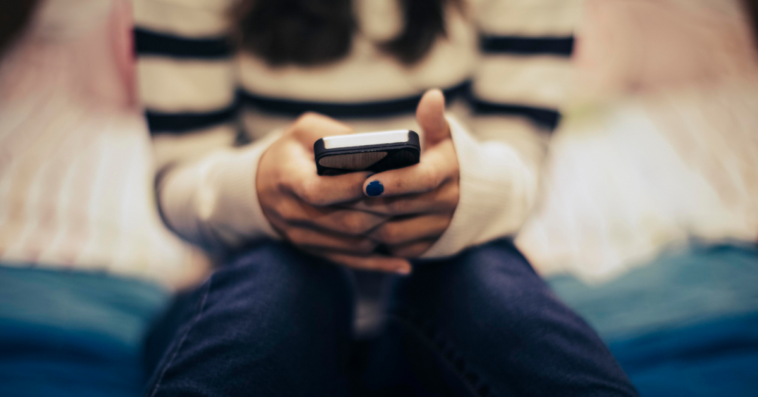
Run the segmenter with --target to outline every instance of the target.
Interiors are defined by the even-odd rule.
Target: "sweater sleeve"
[[[174,170],[169,178],[164,179],[159,186],[159,201],[166,223],[185,239],[203,247],[208,251],[221,253],[241,247],[250,242],[267,237],[278,238],[262,211],[257,197],[256,180],[258,163],[265,150],[279,137],[280,133],[272,133],[262,139],[244,147],[217,150],[200,160]]]
[[[238,136],[235,64],[235,55],[229,43],[227,15],[230,2],[222,0],[135,0],[135,45],[138,58],[138,73],[140,97],[151,132],[157,165],[156,190],[158,204],[165,222],[173,231],[188,241],[214,253],[222,253],[259,238],[276,235],[260,209],[255,188],[258,162],[263,153],[279,135],[275,134],[243,147],[235,147]]]
[[[468,117],[458,119],[448,117],[460,168],[459,202],[449,227],[436,243],[423,255],[425,259],[451,256],[467,248],[500,238],[514,236],[525,221],[535,203],[540,182],[540,169],[551,133],[560,122],[560,110],[570,90],[574,30],[581,10],[581,0],[536,0],[524,1],[502,0],[478,1],[475,8],[480,34],[480,56],[472,81]]]

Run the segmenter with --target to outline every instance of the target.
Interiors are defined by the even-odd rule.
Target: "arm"
[[[550,134],[560,120],[559,110],[567,95],[571,76],[570,58],[573,47],[573,33],[580,7],[576,1],[511,2],[498,0],[485,3],[478,9],[480,34],[481,57],[472,82],[471,116],[466,126],[453,120],[450,125],[460,168],[460,193],[458,206],[448,229],[424,257],[449,256],[463,249],[502,237],[514,235],[526,219],[536,199],[542,162]]]
[[[156,184],[159,205],[166,223],[180,236],[220,257],[261,238],[285,238],[301,249],[351,267],[406,273],[411,270],[406,260],[372,255],[376,244],[365,238],[364,232],[387,220],[384,216],[349,210],[331,208],[334,204],[362,198],[361,185],[367,175],[359,173],[322,179],[316,173],[312,150],[314,142],[320,137],[353,132],[349,127],[328,118],[312,114],[303,115],[286,129],[242,147],[234,147],[237,129],[236,120],[234,61],[226,40],[225,1],[175,0],[136,0],[137,38],[141,93],[152,135],[159,166]]]
[[[491,1],[479,6],[482,54],[472,80],[471,118],[457,120],[438,111],[421,110],[440,100],[422,100],[416,116],[426,137],[431,130],[437,133],[436,144],[427,143],[420,165],[378,174],[366,180],[366,186],[377,181],[385,186],[382,199],[368,199],[360,208],[393,216],[402,215],[403,219],[390,221],[372,234],[374,239],[390,246],[392,254],[406,257],[439,258],[453,255],[468,247],[515,234],[526,219],[535,201],[539,184],[540,168],[550,133],[558,123],[560,106],[567,93],[571,71],[569,58],[572,53],[574,17],[580,11],[577,2],[549,1],[528,2]],[[451,199],[449,192],[458,193]],[[433,112],[437,115],[425,121]],[[424,202],[424,208],[414,209]],[[411,212],[417,217],[408,219]]]
[[[188,2],[152,0],[137,0],[135,4],[136,38],[140,94],[153,139],[157,165],[156,187],[159,207],[166,223],[183,238],[212,252],[228,250],[254,239],[275,234],[261,212],[255,188],[258,162],[265,149],[275,140],[274,136],[241,148],[233,147],[237,136],[234,60],[233,53],[228,43],[224,2]]]

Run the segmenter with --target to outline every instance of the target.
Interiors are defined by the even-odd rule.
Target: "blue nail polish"
[[[381,195],[383,193],[384,189],[383,185],[378,181],[371,181],[366,188],[366,194],[373,197]]]

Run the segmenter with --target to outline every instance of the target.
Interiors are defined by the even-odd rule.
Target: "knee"
[[[522,280],[537,277],[535,273],[523,255],[508,241],[497,241],[469,249],[454,257],[443,260],[418,264],[414,270],[414,278],[421,280],[426,283],[440,284],[445,289],[463,290],[478,289],[489,286],[499,289]]]
[[[547,291],[547,287],[520,252],[509,241],[498,241],[470,249],[455,257],[446,260],[424,263],[417,265],[412,276],[401,283],[399,296],[409,305],[418,309],[434,308],[441,313],[448,311],[459,311],[483,313],[491,309],[499,312],[518,311],[530,295],[542,295]]]
[[[278,243],[270,243],[255,248],[241,255],[231,262],[218,269],[207,282],[207,291],[203,311],[205,316],[214,318],[219,327],[224,327],[217,332],[228,333],[233,329],[237,338],[273,341],[285,338],[293,332],[317,331],[322,328],[337,329],[349,328],[352,317],[352,289],[347,275],[343,269],[297,251],[292,247]]]
[[[318,304],[339,306],[350,301],[352,291],[346,271],[323,260],[303,253],[286,244],[275,242],[271,242],[256,247],[241,255],[215,273],[213,282],[216,287],[238,294],[237,298],[253,297],[258,302],[265,302],[270,306],[295,310],[310,302],[310,306]]]
[[[225,379],[234,379],[228,386],[238,391],[249,389],[238,385],[251,383],[252,378],[268,384],[274,381],[263,377],[270,377],[278,371],[326,373],[323,378],[327,380],[338,358],[346,357],[352,316],[351,289],[343,270],[318,259],[303,254],[284,244],[272,243],[256,247],[216,270],[206,282],[193,295],[193,311],[181,325],[181,337],[175,339],[178,346],[171,359],[172,370],[166,371],[166,378],[218,380],[219,374],[248,374],[242,377],[229,375]]]
[[[527,260],[509,240],[501,240],[470,249],[451,261],[450,272],[454,274],[456,280],[460,283],[459,287],[476,289],[495,290],[500,294],[509,292],[518,293],[526,288],[535,288],[535,283],[541,285],[542,281],[533,269]]]

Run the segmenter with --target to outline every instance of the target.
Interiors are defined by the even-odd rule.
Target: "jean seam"
[[[213,277],[212,275],[208,280],[207,285],[200,304],[198,311],[185,331],[170,358],[161,371],[161,373],[149,397],[154,397],[157,392],[164,377],[167,371],[177,356],[182,347],[182,346],[190,332],[198,322],[200,317],[204,311],[207,298],[211,289],[211,286]]]
[[[483,396],[477,389],[487,385],[483,380],[480,385],[473,384],[466,376],[466,374],[461,372],[445,355],[443,350],[437,347],[433,340],[426,335],[412,320],[405,319],[399,315],[393,314],[389,314],[387,317],[388,320],[394,320],[412,334],[422,341],[429,349],[437,354],[442,362],[454,373],[458,375],[473,396]],[[490,392],[487,395],[487,397],[495,396]],[[479,379],[484,379],[479,374]],[[453,344],[448,342],[449,346]]]

